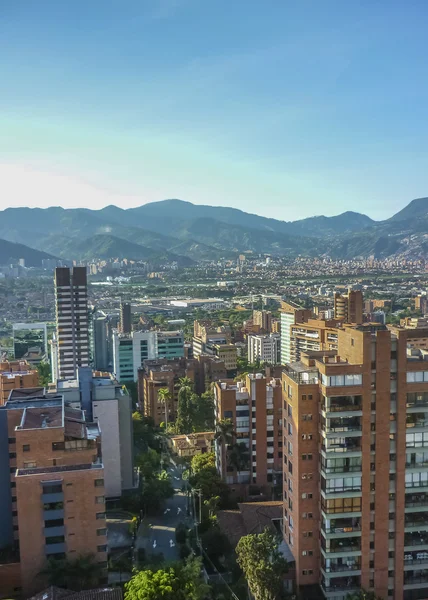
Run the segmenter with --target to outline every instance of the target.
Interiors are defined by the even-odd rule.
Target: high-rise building
[[[285,364],[291,361],[291,326],[298,323],[303,323],[313,316],[309,309],[305,309],[293,302],[289,301],[290,302],[282,302],[281,306],[280,315],[281,341],[281,364]]]
[[[254,363],[258,360],[261,364],[265,362],[273,365],[280,364],[281,360],[280,349],[281,351],[281,337],[279,333],[274,334],[258,335],[249,335],[247,339],[248,347],[248,359],[250,363]]]
[[[262,374],[251,374],[246,377],[245,382],[221,381],[216,383],[214,387],[216,422],[230,419],[233,425],[233,439],[231,443],[216,442],[216,467],[226,483],[232,486],[237,494],[247,497],[257,495],[261,500],[260,493],[271,499],[275,489],[281,488],[282,466],[282,401],[280,380],[264,378]]]
[[[55,293],[58,354],[58,370],[60,379],[76,378],[78,366],[89,366],[89,342],[88,319],[87,290],[87,278],[86,267],[65,268],[61,267],[55,269]]]
[[[130,335],[119,333],[116,329],[113,333],[113,371],[118,381],[123,382],[138,381],[138,369],[141,367],[144,360],[152,360],[158,358],[163,358],[170,359],[184,356],[184,335],[182,331],[169,332],[147,331],[133,331]]]
[[[282,379],[284,435],[284,538],[291,549],[295,560],[297,585],[303,597],[310,598],[319,584],[324,597],[344,600],[348,594],[364,589],[373,592],[382,599],[409,600],[428,597],[428,535],[428,473],[426,469],[428,450],[428,352],[416,347],[419,339],[426,337],[426,330],[396,328],[392,331],[379,323],[338,328],[338,351],[310,352],[302,355],[300,361],[285,366]]]
[[[90,337],[91,341],[91,349],[92,365],[96,371],[107,371],[109,366],[108,355],[108,339],[107,324],[108,316],[101,314],[93,314],[91,322],[91,333]]]
[[[24,388],[33,388],[39,386],[39,375],[38,370],[32,367],[26,361],[7,361],[0,363],[0,405],[3,405],[8,399],[10,392],[15,389]]]
[[[131,303],[121,303],[120,308],[120,329],[121,333],[126,334],[130,334],[132,329]]]
[[[50,558],[72,558],[82,554],[92,553],[103,567],[107,567],[107,536],[105,510],[104,471],[102,459],[100,433],[98,424],[86,420],[84,411],[67,407],[62,396],[53,394],[43,395],[43,391],[21,389],[12,392],[9,400],[0,410],[0,549],[16,549],[18,556],[14,565],[14,579],[19,578],[24,597],[43,588],[47,584],[40,575]],[[6,569],[2,569],[0,580],[0,593],[9,591],[11,582]]]
[[[347,294],[334,293],[334,318],[345,323],[360,324],[363,322],[363,297],[362,292],[349,289]]]
[[[263,310],[253,310],[253,324],[260,327],[263,332],[267,333],[271,332],[272,326],[272,312]]]
[[[77,378],[73,380],[59,380],[55,389],[52,385],[52,390],[64,397],[64,401],[71,407],[84,410],[88,418],[95,420],[99,423],[101,431],[105,485],[105,495],[109,498],[119,498],[124,490],[134,489],[133,437],[132,420],[133,407],[131,398],[127,391],[108,373],[93,372],[91,368],[81,366],[77,373]]]

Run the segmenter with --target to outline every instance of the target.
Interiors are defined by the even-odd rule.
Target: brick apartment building
[[[224,480],[238,496],[246,498],[255,497],[271,499],[280,482],[282,471],[282,409],[281,382],[277,379],[268,379],[261,374],[247,375],[244,382],[223,381],[216,383],[214,389],[216,417],[216,422],[228,419],[232,421],[234,433],[233,440],[229,447],[222,443],[216,441],[216,457],[217,467]],[[235,444],[244,444],[248,451],[246,467],[239,470],[230,462],[230,452]]]
[[[4,405],[8,398],[11,391],[15,389],[37,387],[39,384],[39,375],[37,370],[32,367],[25,361],[8,361],[0,363],[0,405]]]
[[[309,352],[298,361],[285,366],[282,378],[284,436],[284,539],[292,550],[296,564],[296,583],[305,599],[321,590],[325,597],[339,600],[360,589],[371,590],[382,599],[414,600],[428,597],[428,352],[414,347],[419,337],[426,337],[426,330],[395,328],[393,332],[381,325],[368,324],[359,326],[346,326],[338,330],[338,351]]]
[[[49,558],[75,558],[81,554],[93,553],[100,564],[107,566],[107,536],[105,510],[104,483],[100,431],[97,423],[86,422],[83,410],[66,407],[62,395],[44,394],[42,389],[14,391],[0,412],[0,549],[17,552],[18,560],[0,566],[0,595],[7,594],[14,597],[21,594],[25,597],[42,589],[47,583],[40,574]]]

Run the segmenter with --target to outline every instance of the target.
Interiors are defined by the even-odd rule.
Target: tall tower
[[[58,376],[62,379],[74,379],[77,375],[77,368],[81,366],[89,366],[88,308],[87,303],[87,278],[86,267],[61,268],[55,269],[55,296],[58,351]]]
[[[127,334],[131,333],[131,327],[132,323],[131,314],[131,303],[121,303],[120,308],[120,327],[121,333]]]

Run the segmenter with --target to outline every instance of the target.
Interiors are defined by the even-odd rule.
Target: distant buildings
[[[107,371],[109,367],[108,336],[107,326],[108,322],[108,318],[106,315],[95,312],[91,317],[90,346],[91,364],[96,371]]]
[[[168,359],[184,357],[184,334],[180,331],[165,332],[151,331],[134,331],[130,334],[122,334],[115,330],[112,335],[113,357],[113,370],[117,379],[122,382],[133,381],[137,381],[138,377],[138,369],[141,367],[144,360],[152,360],[158,358],[164,358]]]
[[[253,325],[259,327],[262,332],[270,333],[272,329],[272,315],[271,311],[259,310],[253,310]]]
[[[78,267],[68,268],[60,267],[55,269],[55,293],[57,340],[57,352],[58,376],[62,379],[72,379],[76,377],[78,366],[89,366],[89,341],[86,267]]]
[[[121,303],[120,308],[120,332],[124,334],[130,334],[131,332],[132,326],[131,303]]]
[[[45,322],[37,323],[13,323],[13,330],[14,356],[16,360],[23,359],[30,360],[32,364],[38,364],[42,359],[46,359],[48,350],[47,343],[47,326]]]
[[[347,294],[334,293],[334,318],[345,323],[361,324],[363,321],[363,299],[362,292],[349,289]]]
[[[281,360],[281,336],[277,332],[276,334],[256,335],[249,335],[247,339],[248,347],[248,361],[255,364],[258,360],[261,363],[268,363],[272,365],[280,364]]]
[[[25,388],[33,388],[39,386],[39,375],[37,370],[24,361],[8,361],[0,363],[0,405],[4,405],[8,399],[11,391],[16,389]]]
[[[289,301],[290,302],[283,302],[281,306],[280,316],[281,332],[281,365],[291,361],[291,336],[290,329],[292,325],[299,323],[303,323],[309,319],[312,315],[311,310],[304,308],[293,302]]]
[[[5,406],[0,409],[0,549],[11,554],[15,550],[17,557],[9,560],[9,564],[1,566],[0,593],[16,597],[17,589],[22,590],[24,597],[39,590],[44,580],[40,575],[48,559],[71,558],[91,552],[102,567],[107,567],[107,539],[104,476],[99,425],[87,420],[83,410],[67,407],[61,394],[43,395],[43,390],[15,390]]]
[[[223,326],[219,327],[213,326],[212,321],[200,321],[194,320],[193,355],[197,357],[203,354],[207,354],[216,356],[225,363],[228,372],[228,376],[232,376],[236,375],[238,350],[231,342],[231,330],[229,326]]]

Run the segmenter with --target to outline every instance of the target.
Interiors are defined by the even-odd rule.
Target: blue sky
[[[36,206],[59,205],[98,208],[111,203],[124,207],[174,197],[202,204],[226,205],[288,221],[316,214],[330,215],[354,209],[378,219],[387,218],[415,197],[428,196],[428,51],[426,47],[427,0],[265,0],[78,0],[59,2],[55,0],[0,0],[0,207],[23,205]]]

